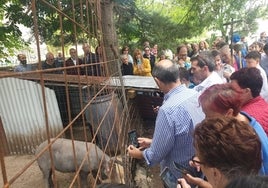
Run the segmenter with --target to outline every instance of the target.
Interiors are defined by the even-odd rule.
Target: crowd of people
[[[178,46],[176,55],[171,59],[165,57],[155,62],[151,73],[160,90],[164,93],[163,104],[158,108],[153,138],[138,137],[139,148],[129,144],[128,149],[129,156],[140,160],[144,160],[148,166],[160,165],[161,172],[169,168],[167,177],[163,178],[163,186],[167,187],[166,179],[181,188],[199,187],[210,188],[243,187],[243,180],[250,181],[258,187],[268,187],[268,124],[268,108],[267,73],[262,65],[268,65],[268,61],[264,62],[268,54],[254,49],[249,49],[245,52],[241,52],[241,47],[232,52],[231,47],[220,39],[213,49],[208,49],[207,44],[201,41],[202,51],[197,50],[200,45],[196,45],[193,53],[188,53],[189,47],[184,44]],[[179,168],[174,163],[186,169],[186,173]],[[262,48],[267,50],[268,42]],[[145,46],[143,54],[149,47]],[[136,66],[134,61],[132,67]]]
[[[103,62],[103,59],[101,46],[97,46],[95,49],[95,54],[91,49],[91,45],[87,43],[83,43],[82,48],[84,53],[83,57],[79,57],[75,48],[70,48],[69,51],[69,58],[66,58],[65,62],[66,72],[67,74],[76,75],[81,74],[79,75],[100,76],[104,74],[102,74],[103,68],[101,62]],[[45,60],[43,61],[42,62],[42,67],[41,65],[42,70],[51,69],[53,69],[48,72],[51,73],[60,74],[64,73],[62,68],[64,64],[63,58],[61,52],[59,52],[56,58],[52,52],[48,52],[45,56]],[[35,70],[32,64],[27,64],[26,54],[18,54],[17,58],[20,63],[14,69],[15,72],[18,72],[33,71]],[[86,66],[74,67],[77,65],[84,65]]]
[[[214,188],[243,187],[243,181],[250,181],[259,185],[268,184],[268,156],[268,83],[267,79],[268,71],[268,44],[267,37],[262,36],[261,40],[248,46],[243,38],[235,38],[232,47],[220,38],[214,40],[211,49],[205,40],[195,44],[182,44],[178,46],[175,54],[167,50],[159,52],[157,44],[151,48],[149,42],[145,42],[142,49],[135,49],[132,56],[129,47],[125,46],[121,49],[120,60],[122,75],[152,76],[160,90],[164,93],[163,104],[157,108],[157,115],[154,133],[152,138],[138,137],[139,147],[129,145],[127,150],[130,157],[144,160],[148,166],[160,165],[162,171],[167,168],[169,169],[169,181],[174,183],[179,188],[187,188],[197,186],[207,188]],[[102,50],[99,45],[94,53],[91,52],[91,46],[86,43],[82,46],[84,53],[83,58],[79,58],[75,48],[70,48],[70,58],[66,59],[65,66],[72,66],[66,69],[67,74],[82,74],[94,76],[101,75]],[[42,69],[55,69],[55,73],[63,73],[57,68],[62,66],[63,61],[55,59],[53,53],[46,53],[46,59],[42,64]],[[27,64],[25,55],[19,53],[18,58],[20,62],[15,71],[26,71],[30,69]],[[179,164],[193,173],[183,173],[173,164]],[[91,64],[94,66],[75,68],[74,65]]]

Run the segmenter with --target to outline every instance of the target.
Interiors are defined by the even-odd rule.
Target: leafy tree
[[[255,32],[257,28],[256,19],[257,18],[265,15],[267,11],[267,6],[265,6],[265,1],[233,0],[200,0],[196,1],[176,0],[165,1],[155,0],[136,0],[136,7],[132,8],[137,14],[126,15],[125,20],[122,17],[118,27],[121,33],[126,33],[123,29],[134,28],[132,31],[128,29],[128,37],[132,37],[130,41],[129,38],[124,38],[125,42],[129,39],[129,42],[133,41],[138,42],[140,46],[143,41],[148,40],[154,43],[157,43],[164,48],[167,46],[172,48],[187,39],[199,36],[205,31],[212,30],[219,30],[222,36],[226,38],[230,35],[231,20],[236,21],[233,25],[234,31],[238,32],[242,35],[249,35]],[[125,37],[122,34],[121,37]]]
[[[36,5],[38,21],[38,28],[42,41],[54,46],[60,46],[62,41],[66,45],[81,42],[86,38],[91,40],[96,46],[99,41],[103,40],[105,44],[117,46],[116,34],[109,33],[115,27],[117,32],[120,46],[127,44],[134,47],[141,47],[143,42],[147,40],[151,42],[151,44],[156,43],[163,48],[175,48],[180,43],[188,39],[199,36],[205,31],[210,30],[220,30],[223,36],[229,36],[230,27],[229,23],[233,20],[237,22],[233,25],[235,31],[244,35],[256,32],[256,18],[267,15],[267,7],[264,0],[198,0],[194,1],[184,0],[101,0],[101,4],[102,22],[98,18],[98,7],[86,0],[79,1],[65,0],[50,0],[48,5],[45,1],[39,0]],[[14,50],[23,46],[27,43],[21,39],[21,32],[18,27],[18,24],[22,24],[34,30],[31,0],[0,0],[0,38],[0,58],[5,58],[14,53]],[[102,24],[102,31],[95,30]],[[103,33],[104,38],[100,38],[100,32]],[[93,24],[89,24],[92,20],[96,20]],[[74,13],[73,9],[79,10]],[[110,58],[109,53],[106,57]],[[57,13],[61,12],[63,16]],[[83,6],[80,5],[83,1]]]
[[[6,11],[7,11],[7,4],[6,6],[7,1],[3,1],[0,1],[0,21],[1,19],[0,26],[0,62],[2,62],[11,63],[11,59],[9,59],[9,57],[14,55],[16,49],[20,48],[27,44],[28,43],[24,41],[20,38],[22,34],[17,24],[11,20],[7,19],[9,16]],[[13,7],[15,12],[19,12],[22,10],[17,7],[14,7],[10,5],[10,7]]]
[[[227,32],[229,31],[232,24],[233,24],[234,30],[244,35],[247,35],[255,32],[257,28],[256,18],[260,17],[263,11],[263,4],[258,4],[254,1],[242,0],[232,0],[230,1],[216,0],[214,1],[210,1],[202,3],[202,11],[207,13],[199,16],[204,17],[204,21],[210,23],[208,26],[209,29],[220,30],[223,37],[228,37],[226,36],[231,35]]]
[[[126,4],[125,3],[123,7],[119,7],[115,12],[117,15],[118,20],[117,25],[119,35],[119,39],[123,43],[129,44],[132,46],[141,47],[143,42],[148,40],[152,43],[157,43],[163,48],[175,48],[182,39],[191,37],[198,33],[202,33],[204,27],[198,27],[190,22],[186,25],[184,15],[187,7],[179,6],[174,6],[171,1],[166,1],[160,2],[144,0],[138,0],[134,6],[130,3]],[[188,17],[194,17],[193,13],[189,11]],[[123,14],[120,12],[124,12]]]

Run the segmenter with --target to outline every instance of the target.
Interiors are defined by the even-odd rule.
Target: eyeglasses
[[[204,163],[198,160],[197,161],[198,157],[196,156],[192,156],[191,161],[195,164],[193,165],[200,166],[201,164],[205,164]]]
[[[182,57],[187,57],[187,54],[180,54],[177,56]]]

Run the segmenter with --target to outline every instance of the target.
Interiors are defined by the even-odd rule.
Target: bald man
[[[178,171],[174,169],[173,161],[190,168],[189,161],[194,154],[192,133],[195,125],[203,120],[204,115],[198,104],[198,92],[188,88],[183,84],[181,82],[179,78],[179,68],[169,60],[165,59],[156,64],[153,70],[152,74],[160,90],[165,94],[162,106],[159,108],[156,120],[155,129],[153,139],[143,138],[137,138],[141,148],[137,148],[131,144],[128,148],[129,155],[138,159],[145,159],[147,165],[152,166],[160,163],[162,172],[167,166],[174,176],[169,176],[169,180],[176,185],[177,183],[177,178],[184,176]]]
[[[62,64],[59,62],[54,58],[54,54],[52,52],[48,52],[46,55],[46,59],[43,63],[42,61],[42,67],[43,71],[45,69],[51,69],[55,68],[62,67]],[[64,72],[61,70],[58,70],[54,71],[48,73],[62,74]]]
[[[15,67],[14,72],[23,72],[30,71],[32,70],[32,66],[28,64],[27,63],[27,59],[25,54],[18,54],[17,59],[18,57],[18,61],[21,63]]]
[[[83,64],[87,65],[84,70],[81,70],[82,74],[85,74],[91,76],[101,76],[101,67],[99,63],[98,65],[98,60],[96,56],[96,54],[91,52],[91,47],[88,43],[84,43],[82,46],[82,48],[84,52]]]

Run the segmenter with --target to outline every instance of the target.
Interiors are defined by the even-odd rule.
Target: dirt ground
[[[36,162],[35,162],[16,180],[10,186],[10,188],[33,188],[37,187],[41,188],[44,187],[43,179],[42,178],[42,174]],[[7,177],[9,181],[11,177],[17,176],[15,175],[20,172],[23,168],[33,160],[34,160],[34,156],[32,155],[23,155],[21,156],[11,156],[5,157],[5,165],[7,172]],[[68,187],[71,182],[71,179],[73,179],[73,174],[69,173],[58,173],[57,171],[56,176],[58,181],[62,183],[59,184],[59,188],[63,188]],[[3,184],[2,171],[0,174],[1,175],[0,182],[0,187],[3,187],[4,183]]]
[[[137,165],[136,175],[135,179],[137,184],[137,188],[162,188],[162,183],[159,176],[159,166],[154,167],[149,169],[144,162],[138,160]],[[44,182],[42,178],[42,174],[36,162],[34,162],[21,176],[10,185],[10,188],[36,188],[34,187],[43,188],[44,186]],[[9,181],[13,177],[21,171],[23,171],[24,167],[26,166],[34,160],[34,155],[22,155],[20,156],[9,156],[5,157],[5,166],[7,173],[7,177]],[[74,176],[74,173],[64,173],[56,172],[56,176],[58,184],[58,188],[64,188],[69,187]],[[153,124],[148,121],[144,130],[144,134],[141,136],[145,136],[149,137],[152,136],[154,128]],[[0,175],[0,187],[4,187],[2,172],[1,170]],[[79,186],[75,183],[73,187],[76,188]]]
[[[17,180],[10,185],[10,188],[36,188],[34,187],[43,188],[44,186],[44,182],[42,178],[42,174],[36,162],[28,168]],[[137,164],[137,173],[136,177],[137,187],[142,188],[160,187],[161,183],[159,176],[159,167],[150,168],[150,169],[146,168],[145,169],[143,165]],[[8,180],[13,177],[18,173],[29,163],[34,159],[34,155],[24,155],[22,156],[11,156],[5,157],[5,162],[7,173]],[[56,172],[56,175],[58,184],[58,188],[64,188],[69,187],[74,176],[74,173],[64,173]],[[2,175],[2,171],[0,174],[1,178],[0,179],[0,187],[4,187]],[[77,183],[75,183],[74,188],[78,187]]]

